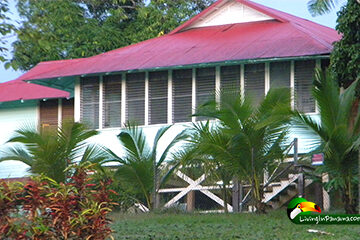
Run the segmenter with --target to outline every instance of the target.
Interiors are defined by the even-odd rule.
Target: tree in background
[[[9,33],[11,33],[14,28],[14,24],[13,26],[9,21],[10,20],[8,16],[6,15],[9,11],[8,2],[8,0],[2,0],[0,3],[0,62],[2,62],[6,61],[5,55],[8,49],[3,46],[7,43],[6,38],[7,38]]]
[[[144,0],[24,0],[18,0],[17,9],[22,19],[20,26],[16,31],[18,39],[13,45],[13,57],[6,66],[18,67],[22,70],[28,70],[41,61],[78,58],[91,56],[142,41],[167,33],[209,5],[216,0],[198,0],[194,1],[182,0],[177,1],[167,0],[153,0],[149,2]]]
[[[89,145],[86,141],[90,138],[98,134],[98,132],[94,130],[88,130],[83,124],[77,123],[64,123],[62,127],[58,129],[51,129],[38,132],[36,129],[27,127],[23,129],[17,130],[15,136],[10,139],[7,143],[16,143],[21,145],[10,146],[0,152],[0,162],[10,160],[15,160],[20,161],[30,166],[30,172],[37,174],[42,174],[53,179],[59,183],[66,181],[67,175],[66,170],[68,166],[77,162],[77,161],[84,162],[89,161],[94,163],[103,161],[107,158],[101,149],[95,145]]]
[[[339,84],[345,87],[349,86],[355,80],[360,77],[360,20],[360,4],[355,0],[348,0],[347,4],[341,10],[338,14],[337,24],[336,28],[342,35],[342,39],[334,44],[334,49],[331,55],[331,69],[336,79],[338,80]]]

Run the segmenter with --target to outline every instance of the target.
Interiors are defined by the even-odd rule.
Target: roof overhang
[[[225,66],[241,64],[250,64],[271,62],[288,61],[299,60],[297,61],[306,60],[327,59],[330,57],[327,53],[326,55],[299,56],[293,57],[278,57],[270,58],[254,59],[236,60],[216,62],[206,63],[202,63],[185,65],[169,66],[151,68],[141,69],[135,69],[123,71],[107,72],[102,72],[72,76],[54,78],[42,79],[27,80],[25,81],[45,86],[67,91],[70,92],[70,96],[73,97],[74,93],[75,81],[81,77],[100,76],[114,75],[124,73],[144,72],[151,71],[155,71],[174,70],[183,69],[200,68],[221,66]]]

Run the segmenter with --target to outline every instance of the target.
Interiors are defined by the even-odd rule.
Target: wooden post
[[[323,210],[326,212],[330,210],[331,203],[330,201],[330,197],[327,191],[323,188],[322,187],[323,205]],[[322,176],[322,182],[323,184],[328,182],[329,180],[329,175],[327,173],[323,173]]]
[[[305,197],[304,184],[304,176],[302,167],[300,167],[299,170],[298,186],[298,196],[303,198]]]
[[[298,160],[298,140],[296,137],[294,140],[294,163],[296,167]]]
[[[193,190],[191,191],[189,191],[187,195],[187,211],[189,212],[193,212],[195,209],[195,191]]]
[[[241,214],[243,207],[243,185],[241,182],[239,185],[239,211]]]
[[[232,197],[233,212],[239,212],[239,182],[237,178],[235,176],[233,179]]]

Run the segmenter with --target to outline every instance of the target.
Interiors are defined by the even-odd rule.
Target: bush
[[[77,167],[73,169],[75,173],[67,183],[57,183],[51,179],[43,176],[33,178],[25,184],[23,183],[8,183],[4,181],[0,182],[0,235],[5,239],[62,239],[66,240],[75,239],[83,239],[96,240],[105,239],[111,236],[110,221],[107,216],[114,204],[109,200],[109,193],[113,191],[107,188],[111,183],[110,181],[100,182],[96,184],[92,183],[92,179],[88,172],[91,165],[87,165],[87,167]]]

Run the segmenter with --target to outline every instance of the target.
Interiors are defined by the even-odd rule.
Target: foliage
[[[221,191],[225,206],[224,209],[226,213],[228,211],[227,206],[229,202],[228,196],[229,192],[227,188],[234,176],[232,171],[229,171],[223,164],[229,156],[228,156],[231,149],[231,136],[230,136],[222,131],[216,126],[208,121],[206,123],[202,122],[194,123],[192,127],[189,131],[191,134],[187,144],[184,145],[184,150],[177,152],[175,156],[185,168],[181,169],[184,173],[184,170],[189,177],[189,171],[195,171],[200,167],[209,180],[213,182],[221,181]],[[213,150],[209,152],[208,148],[212,148]]]
[[[113,178],[119,179],[121,184],[126,191],[136,198],[140,202],[145,204],[149,208],[155,208],[154,195],[158,189],[162,186],[179,163],[173,162],[173,166],[168,169],[162,169],[162,164],[166,161],[171,161],[171,152],[177,143],[187,138],[187,135],[185,130],[176,135],[173,139],[170,139],[165,143],[163,152],[159,153],[159,142],[164,140],[164,136],[172,126],[161,127],[157,132],[152,145],[148,142],[142,129],[133,124],[128,124],[124,130],[117,136],[125,151],[125,155],[121,157],[109,150],[108,151],[113,158],[101,163],[112,162],[117,162],[121,164],[117,169]]]
[[[20,161],[30,166],[30,172],[37,174],[43,174],[53,179],[58,182],[65,182],[66,178],[65,169],[71,164],[78,160],[81,162],[89,161],[96,162],[100,162],[106,158],[99,147],[95,145],[90,145],[85,141],[99,133],[94,130],[89,130],[81,123],[66,122],[61,128],[55,129],[46,129],[39,132],[35,129],[27,127],[16,131],[16,134],[7,143],[17,143],[22,145],[12,145],[0,153],[0,161],[15,160]]]
[[[98,185],[90,183],[92,180],[88,173],[89,170],[94,170],[92,165],[88,163],[84,164],[73,169],[76,173],[67,184],[57,183],[53,180],[44,176],[34,178],[26,183],[7,183],[4,181],[0,181],[0,235],[5,239],[75,239],[89,239],[100,240],[108,238],[112,232],[109,226],[110,222],[107,216],[111,211],[112,204],[109,199],[108,182],[102,182]]]
[[[314,226],[293,224],[288,218],[285,210],[281,210],[273,211],[266,215],[256,215],[248,213],[238,214],[168,214],[164,215],[154,214],[127,215],[112,213],[114,221],[112,225],[113,230],[116,231],[113,238],[122,239],[134,240],[157,239],[167,240],[180,239],[216,239],[220,240],[237,239],[296,239],[331,240],[341,239],[346,240],[358,239],[359,233],[359,228],[353,225],[318,225]],[[310,233],[306,230],[312,228],[329,233],[329,235]]]
[[[308,9],[312,16],[322,15],[331,11],[335,6],[336,0],[310,0],[308,3]]]
[[[313,95],[317,103],[320,117],[320,121],[312,119],[311,116],[297,112],[295,124],[307,130],[316,137],[320,138],[320,142],[313,144],[318,147],[317,151],[325,153],[324,165],[319,168],[320,172],[328,173],[330,177],[330,182],[326,185],[327,189],[338,189],[342,190],[345,206],[346,213],[355,213],[356,203],[356,190],[358,158],[358,151],[360,143],[360,113],[358,110],[358,100],[356,100],[355,92],[358,82],[354,82],[345,90],[341,93],[335,79],[329,73],[325,74],[318,70],[316,74],[316,78],[314,82]]]
[[[14,28],[14,25],[10,22],[8,21],[10,20],[7,14],[8,12],[9,14],[9,7],[8,0],[2,0],[0,3],[0,61],[3,62],[7,59],[5,59],[5,54],[8,49],[3,46],[8,42],[6,40],[8,36],[9,32],[10,34]]]
[[[218,121],[210,132],[208,128],[201,127],[199,132],[202,136],[201,144],[198,144],[198,148],[201,153],[206,154],[221,162],[229,174],[247,182],[252,185],[252,196],[258,212],[265,212],[264,205],[261,203],[263,194],[263,190],[261,186],[264,169],[270,170],[276,163],[284,158],[284,153],[287,147],[284,143],[286,140],[288,125],[290,118],[290,91],[287,89],[271,89],[259,105],[255,106],[250,97],[245,97],[240,94],[221,94],[219,103],[213,100],[206,103],[197,111],[196,115],[212,118]]]
[[[14,66],[18,66],[22,70],[28,70],[41,61],[78,58],[91,56],[135,43],[167,33],[214,1],[210,0],[200,0],[192,1],[182,0],[178,1],[162,0],[154,0],[147,4],[147,0],[51,0],[19,0],[17,8],[22,20],[20,27],[16,30],[18,39],[13,45],[14,49],[13,57],[10,63]]]
[[[359,33],[360,25],[360,3],[355,0],[348,0],[347,3],[341,10],[338,14],[337,24],[336,28],[342,35],[342,39],[334,44],[334,49],[331,55],[331,69],[336,78],[342,86],[347,87],[360,76],[360,31]]]

